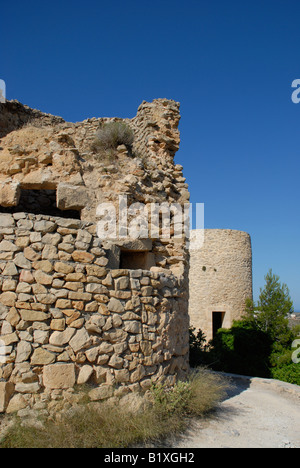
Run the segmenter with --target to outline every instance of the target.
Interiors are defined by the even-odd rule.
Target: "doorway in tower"
[[[213,335],[213,339],[216,335],[218,330],[223,327],[224,320],[225,316],[225,312],[221,312],[217,311],[216,312],[212,312],[212,323]]]

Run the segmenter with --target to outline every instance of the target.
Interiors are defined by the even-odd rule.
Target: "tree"
[[[268,335],[275,345],[284,347],[289,345],[292,338],[292,334],[289,326],[288,317],[294,311],[293,307],[293,303],[290,296],[289,290],[286,284],[281,284],[279,276],[274,275],[271,268],[265,277],[266,283],[264,289],[260,288],[260,295],[257,304],[249,300],[247,301],[246,308],[246,314],[247,318],[255,322],[256,327]]]
[[[278,379],[295,384],[300,385],[300,367],[292,358],[294,348],[293,343],[299,330],[289,328],[289,316],[293,311],[293,306],[288,287],[280,282],[280,278],[270,270],[265,277],[266,284],[264,288],[260,290],[259,300],[255,303],[249,298],[246,302],[245,316],[240,320],[235,321],[230,329],[219,329],[216,335],[208,345],[205,344],[206,338],[200,329],[196,335],[195,329],[190,329],[191,352],[190,357],[192,365],[207,364],[215,370]]]

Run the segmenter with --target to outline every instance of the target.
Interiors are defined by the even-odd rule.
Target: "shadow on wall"
[[[21,212],[51,216],[59,217],[63,218],[80,219],[80,210],[60,210],[57,206],[57,194],[56,190],[31,190],[21,189],[20,194],[20,198],[17,206],[8,207],[4,207],[0,205],[0,213],[9,213],[11,214]]]

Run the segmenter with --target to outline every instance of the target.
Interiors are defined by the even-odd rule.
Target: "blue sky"
[[[245,230],[251,234],[253,249],[254,297],[258,298],[259,288],[264,285],[264,276],[271,267],[289,287],[295,308],[300,311],[300,250],[299,189],[300,161],[299,137],[300,105],[292,102],[292,80],[300,78],[300,2],[296,0],[171,0],[117,0],[110,2],[99,0],[42,2],[34,0],[2,3],[0,32],[1,44],[0,78],[6,81],[8,99],[16,99],[33,107],[62,117],[70,121],[80,121],[86,118],[106,116],[134,117],[140,102],[164,97],[181,102],[181,146],[175,161],[182,164],[191,194],[191,201],[205,203],[205,227]]]

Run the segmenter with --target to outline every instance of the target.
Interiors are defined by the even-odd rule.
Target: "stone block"
[[[32,266],[33,266],[34,269],[41,271],[45,273],[50,273],[53,271],[53,267],[52,263],[48,260],[41,260],[43,261],[38,261],[34,262]]]
[[[58,226],[63,228],[70,229],[80,229],[82,223],[80,220],[64,218],[59,218],[57,221]]]
[[[58,346],[62,346],[67,344],[71,340],[75,333],[75,329],[73,328],[67,328],[66,330],[62,331],[55,331],[51,334],[49,342],[53,345]]]
[[[3,305],[13,307],[15,304],[17,296],[16,293],[9,291],[5,292],[3,292],[0,296],[0,301]]]
[[[15,387],[13,383],[9,382],[0,382],[0,413],[6,412],[5,411],[8,405],[10,399],[14,392]]]
[[[18,343],[17,348],[16,363],[20,363],[26,361],[29,357],[32,351],[32,348],[30,343],[26,341],[23,340]]]
[[[9,183],[5,183],[5,182],[0,184],[0,205],[4,207],[6,207],[17,206],[19,202],[21,191],[20,187],[20,183],[16,181]]]
[[[18,271],[14,263],[12,262],[8,262],[5,267],[2,273],[3,276],[14,276],[18,275]]]
[[[42,220],[40,221],[36,221],[34,224],[34,230],[43,234],[50,233],[56,230],[57,224],[53,222],[49,221]]]
[[[75,373],[75,365],[73,364],[55,363],[57,364],[51,364],[44,367],[43,372],[43,383],[46,388],[55,389],[61,389],[72,388],[75,384],[76,380]]]
[[[20,274],[19,280],[20,282],[24,282],[30,284],[34,283],[34,278],[31,272],[27,270],[22,270]],[[11,270],[13,271],[17,270],[16,268],[15,270]],[[13,263],[12,265],[14,265]]]
[[[26,400],[22,395],[18,393],[19,394],[14,395],[9,402],[8,407],[7,405],[6,413],[9,414],[17,412],[22,409],[26,408],[28,406],[28,402]]]
[[[93,276],[101,278],[107,275],[107,269],[103,267],[95,265],[87,265],[86,267],[87,275],[89,276]]]
[[[136,334],[141,333],[142,328],[141,327],[141,323],[137,321],[125,321],[124,324],[124,329],[126,332]]]
[[[15,257],[13,261],[14,261],[15,265],[16,265],[21,268],[29,270],[31,270],[31,262],[25,258],[24,254],[20,252]]]
[[[36,261],[40,260],[41,256],[42,255],[38,252],[37,252],[30,247],[25,247],[24,250],[24,255],[27,260],[32,261]]]
[[[13,216],[9,214],[0,214],[0,229],[5,228],[11,227],[15,226],[15,222]]]
[[[87,205],[89,201],[87,191],[85,187],[79,186],[75,186],[64,183],[59,183],[57,189],[57,205],[59,209],[64,210],[81,210]]]
[[[127,289],[129,286],[129,277],[125,276],[124,277],[120,277],[115,279],[115,288],[116,290],[120,290]]]
[[[133,383],[140,381],[146,374],[145,368],[141,365],[140,364],[134,372],[133,371],[130,377],[130,381]]]
[[[55,271],[59,273],[68,274],[70,274],[74,272],[74,266],[70,264],[62,262],[56,262],[54,266]]]
[[[77,250],[72,253],[72,257],[75,262],[86,263],[92,263],[95,257],[93,254],[83,251],[81,251]]]
[[[76,332],[76,335],[71,339],[69,343],[75,353],[82,349],[86,348],[91,345],[91,340],[87,331],[83,328]]]
[[[53,281],[53,277],[49,275],[41,270],[37,270],[34,274],[35,279],[38,284],[47,285],[51,285]]]
[[[144,252],[151,251],[152,249],[152,240],[148,238],[149,239],[131,239],[119,240],[117,241],[117,245],[121,248],[125,250],[129,250],[135,252]]]
[[[108,365],[116,369],[121,369],[123,367],[124,363],[124,359],[119,356],[118,356],[114,354],[110,359],[108,363]]]
[[[19,311],[19,312],[21,316],[22,320],[30,322],[41,322],[45,321],[49,318],[49,314],[39,311],[23,309]]]
[[[119,300],[115,298],[111,298],[107,306],[109,311],[114,312],[121,313],[125,310],[123,305],[120,300]]]
[[[92,401],[96,401],[106,399],[111,397],[112,396],[113,396],[114,391],[112,386],[111,385],[103,384],[99,387],[94,389],[89,392],[89,396],[91,400]]]
[[[65,319],[63,318],[60,318],[56,319],[52,319],[50,324],[50,328],[53,330],[59,331],[63,331],[65,328]]]
[[[118,383],[122,383],[129,382],[130,376],[128,369],[119,369],[114,371],[115,375],[116,382]]]
[[[17,392],[25,394],[27,393],[30,394],[34,393],[38,393],[41,387],[39,383],[38,382],[28,383],[24,383],[20,382],[16,384],[15,389]]]
[[[0,251],[3,252],[15,252],[19,250],[20,250],[13,242],[6,240],[2,240],[2,242],[0,242]]]
[[[80,385],[85,383],[88,382],[94,371],[92,366],[88,365],[84,365],[80,370],[77,380],[77,384],[79,384]]]
[[[31,365],[45,365],[52,364],[55,360],[55,355],[52,353],[43,348],[39,347],[40,348],[36,348],[31,358]]]

